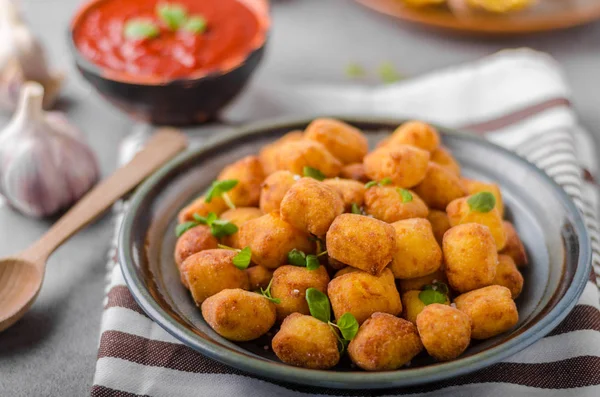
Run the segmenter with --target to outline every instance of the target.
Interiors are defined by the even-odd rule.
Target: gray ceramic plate
[[[246,155],[256,153],[260,147],[293,129],[304,128],[310,120],[296,120],[251,126],[213,140],[202,148],[182,155],[160,170],[141,186],[132,199],[121,230],[119,252],[122,269],[129,287],[136,300],[149,316],[180,341],[208,356],[249,373],[277,380],[313,385],[353,389],[383,388],[421,384],[461,375],[486,367],[523,349],[551,331],[572,309],[582,292],[590,272],[590,246],[582,218],[567,194],[539,169],[508,151],[478,138],[460,134],[441,127],[444,144],[450,148],[461,164],[466,176],[498,182],[502,188],[508,216],[514,223],[526,246],[531,264],[524,273],[525,287],[517,302],[521,320],[512,331],[488,340],[472,344],[461,358],[447,363],[437,363],[423,354],[412,361],[411,367],[395,371],[370,373],[353,370],[346,360],[333,370],[326,371],[298,368],[282,364],[270,350],[263,349],[271,343],[266,339],[238,344],[225,340],[210,329],[179,280],[179,274],[172,258],[175,242],[174,229],[178,210],[204,190],[224,166]],[[372,145],[381,139],[403,120],[351,119],[347,121],[366,131]]]

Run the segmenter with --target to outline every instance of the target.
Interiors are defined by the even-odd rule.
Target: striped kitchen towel
[[[569,90],[558,66],[549,56],[528,50],[503,51],[477,62],[384,87],[364,87],[292,86],[251,89],[231,112],[230,119],[241,119],[240,115],[265,116],[272,110],[271,104],[276,103],[278,115],[355,114],[419,118],[481,134],[494,142],[509,148],[541,167],[570,194],[585,216],[594,247],[594,270],[599,272],[598,230],[595,217],[598,207],[597,191],[594,180],[597,170],[592,137],[579,125],[569,102]],[[600,322],[599,295],[595,275],[591,274],[582,297],[575,308],[551,334],[506,360],[475,373],[425,386],[374,391],[349,391],[301,386],[259,379],[205,357],[180,343],[144,314],[126,287],[113,250],[110,254],[109,283],[102,324],[97,365],[92,390],[92,396],[291,396],[319,395],[330,396],[388,395],[443,396],[600,396]],[[127,139],[123,148],[123,160],[129,159],[148,134],[143,131]],[[126,206],[126,201],[116,208],[115,227],[117,231]]]

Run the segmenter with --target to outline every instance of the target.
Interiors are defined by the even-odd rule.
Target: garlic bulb
[[[97,180],[99,175],[97,163],[93,153],[84,141],[79,131],[69,123],[60,112],[44,112],[42,108],[44,89],[39,83],[29,82],[23,86],[17,111],[8,125],[0,134],[0,192],[11,205],[24,214],[35,217],[47,216],[67,207],[89,190]]]
[[[36,81],[44,86],[46,94],[44,98],[44,107],[48,109],[54,102],[60,89],[63,79],[63,74],[49,71],[45,57],[43,47],[24,22],[12,0],[0,0],[0,108],[11,111],[15,110],[22,85],[27,81]]]

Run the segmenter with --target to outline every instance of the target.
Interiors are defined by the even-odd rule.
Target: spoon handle
[[[49,255],[66,240],[105,211],[115,202],[134,188],[141,182],[169,160],[187,147],[187,141],[185,135],[174,129],[163,128],[156,132],[149,140],[142,150],[136,154],[130,162],[117,170],[110,176],[100,182],[80,200],[66,213],[35,243],[18,256],[29,260],[43,267]]]

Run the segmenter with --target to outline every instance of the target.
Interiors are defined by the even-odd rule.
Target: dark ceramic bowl
[[[310,120],[300,120],[251,126],[225,136],[220,136],[201,148],[182,155],[161,169],[141,186],[131,200],[119,237],[119,254],[123,273],[133,296],[150,317],[181,342],[212,358],[253,374],[277,380],[312,385],[354,389],[399,387],[427,383],[476,371],[499,361],[523,349],[549,333],[573,308],[582,292],[590,273],[591,263],[590,243],[580,214],[567,194],[544,173],[534,166],[511,152],[479,138],[440,128],[444,144],[450,148],[462,166],[464,176],[495,181],[501,185],[508,218],[513,221],[528,250],[530,266],[524,270],[525,288],[517,301],[520,317],[518,324],[510,331],[487,340],[473,343],[459,359],[444,363],[436,362],[425,354],[416,357],[409,368],[394,371],[370,373],[354,370],[346,359],[333,370],[313,370],[294,367],[281,363],[271,351],[263,348],[271,343],[266,337],[247,343],[233,343],[222,338],[209,327],[182,284],[173,258],[176,218],[179,209],[206,189],[224,166],[246,155],[257,153],[260,147],[289,131],[304,128]],[[371,147],[403,121],[401,120],[345,119],[367,133]]]
[[[186,125],[202,123],[216,117],[220,110],[239,94],[262,59],[266,43],[266,31],[269,25],[270,18],[266,7],[257,7],[254,11],[258,17],[262,39],[258,40],[257,45],[240,63],[223,71],[219,71],[188,79],[178,79],[153,83],[128,81],[126,77],[118,75],[95,64],[81,54],[75,44],[73,37],[73,31],[84,14],[97,3],[105,0],[91,0],[80,8],[73,18],[69,31],[69,46],[78,70],[87,81],[105,98],[115,106],[136,119],[159,125]],[[257,0],[258,4],[263,0]]]

